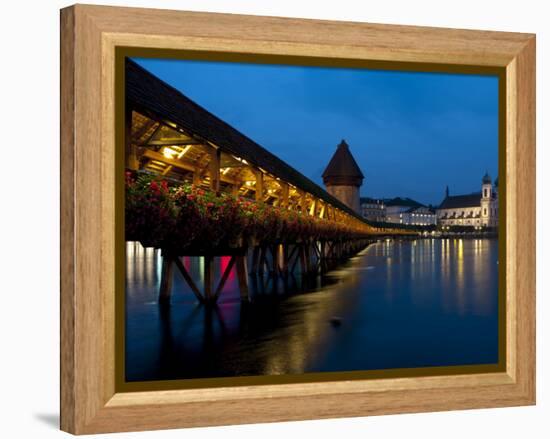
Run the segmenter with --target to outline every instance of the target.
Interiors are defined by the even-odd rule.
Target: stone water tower
[[[358,213],[360,213],[360,196],[359,189],[362,185],[364,177],[359,167],[351,153],[348,145],[343,139],[337,147],[336,151],[322,175],[327,192]]]

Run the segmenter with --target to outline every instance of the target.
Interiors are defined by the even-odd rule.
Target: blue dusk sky
[[[152,73],[172,86],[273,153],[323,187],[321,175],[341,139],[345,139],[365,177],[360,195],[387,198],[398,196],[409,197],[426,204],[439,204],[444,196],[445,185],[449,185],[451,194],[469,193],[480,190],[481,179],[486,170],[495,179],[498,167],[498,77],[492,76],[290,66],[139,58],[134,60]]]

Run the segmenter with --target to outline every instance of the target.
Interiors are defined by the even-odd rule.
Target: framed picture
[[[77,434],[535,404],[535,36],[524,34],[78,5],[61,10],[61,429]]]

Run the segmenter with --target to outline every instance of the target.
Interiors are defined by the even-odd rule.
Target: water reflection
[[[498,360],[497,337],[498,246],[496,240],[427,239],[414,241],[384,241],[371,246],[340,269],[321,277],[306,279],[290,277],[286,279],[261,278],[251,279],[252,303],[241,306],[236,276],[232,273],[220,298],[219,306],[211,309],[198,305],[194,296],[178,273],[174,275],[173,297],[171,306],[159,306],[157,301],[161,262],[160,252],[132,243],[127,244],[126,308],[126,373],[128,381],[226,376],[275,374],[468,364],[494,363]],[[182,261],[200,287],[203,258],[185,257]],[[215,277],[219,278],[228,263],[228,258],[216,259]]]

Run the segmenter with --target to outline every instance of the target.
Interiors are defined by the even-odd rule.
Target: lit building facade
[[[422,226],[435,225],[437,221],[435,211],[429,207],[409,198],[402,198],[398,197],[393,199],[386,201],[386,221],[392,223],[410,225],[418,225]]]
[[[361,197],[360,200],[361,211],[361,215],[366,219],[370,221],[377,222],[386,222],[386,207],[383,199],[377,199],[366,197]]]
[[[443,227],[458,226],[463,226],[475,228],[488,227],[498,227],[498,178],[492,183],[491,177],[486,173],[482,179],[481,186],[481,191],[470,194],[450,196],[448,187],[447,187],[444,200],[436,210],[438,225]]]

